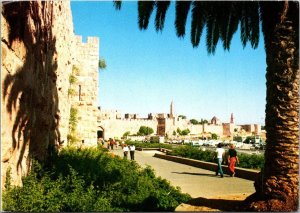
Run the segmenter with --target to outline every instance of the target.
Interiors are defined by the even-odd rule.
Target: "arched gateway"
[[[101,138],[102,139],[104,139],[104,135],[105,131],[103,127],[102,126],[98,126],[97,131],[97,140]]]

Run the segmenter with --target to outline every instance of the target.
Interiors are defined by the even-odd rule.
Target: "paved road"
[[[225,174],[223,179],[219,176],[215,176],[214,172],[186,165],[157,158],[153,157],[156,151],[135,151],[135,160],[143,167],[146,165],[150,165],[155,171],[156,175],[166,179],[170,181],[173,186],[179,186],[184,193],[188,193],[194,198],[200,197],[209,198],[218,196],[223,195],[246,194],[250,194],[255,191],[253,181],[251,181],[239,178],[233,178]],[[116,150],[112,150],[111,152],[123,157],[123,153],[120,147]],[[127,159],[130,159],[129,155]]]

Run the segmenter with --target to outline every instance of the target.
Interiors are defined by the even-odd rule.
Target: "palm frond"
[[[149,20],[153,11],[155,3],[155,1],[138,1],[138,21],[139,29],[142,30],[147,29],[149,22]]]
[[[206,36],[206,42],[207,50],[209,54],[214,54],[215,50],[214,44],[215,42],[214,43],[215,38],[213,37],[215,37],[214,32],[215,34],[215,26],[216,28],[215,22],[216,24],[215,19],[215,17],[211,15],[209,16],[208,17],[206,28],[207,29]]]
[[[185,35],[185,29],[187,18],[187,16],[189,12],[191,4],[191,1],[176,1],[176,14],[175,23],[176,33],[178,37],[184,37]]]
[[[248,5],[249,11],[249,18],[248,20],[249,24],[251,27],[250,37],[249,37],[251,45],[253,48],[257,48],[258,47],[259,39],[259,23],[260,19],[259,14],[259,3],[254,1],[252,2],[248,2],[249,6]]]
[[[247,19],[246,10],[244,6],[241,11],[241,15],[240,24],[241,33],[240,34],[243,47],[244,49],[246,45],[247,44],[249,32],[247,32],[248,30],[248,23]]]
[[[230,50],[231,41],[234,35],[238,28],[239,20],[239,8],[237,2],[233,2],[232,6],[231,4],[230,12],[231,10],[230,14],[226,31],[226,36],[225,45],[224,49]]]
[[[222,41],[224,50],[229,50],[231,42],[233,35],[236,31],[237,30],[239,21],[237,12],[235,11],[240,11],[238,10],[236,2],[222,2],[219,9],[218,14],[218,19],[220,34],[220,38]]]
[[[209,54],[214,54],[215,52],[216,46],[218,42],[220,35],[220,31],[218,21],[220,21],[220,17],[222,17],[222,13],[221,12],[222,8],[220,2],[210,2],[209,6],[205,8],[208,14],[206,18],[207,18],[207,22],[206,27],[207,30],[206,41],[207,50]]]
[[[191,42],[194,48],[198,46],[200,42],[200,40],[204,26],[205,26],[205,4],[202,2],[198,1],[194,1],[192,5],[192,14],[191,33]]]
[[[165,16],[170,4],[170,1],[157,1],[156,4],[157,11],[156,14],[155,23],[155,27],[157,32],[162,30],[164,28]]]
[[[243,46],[244,47],[245,47],[247,42],[250,41],[252,47],[255,48],[258,46],[259,38],[259,19],[260,21],[259,14],[259,7],[258,2],[252,1],[254,2],[244,2],[242,3],[241,16],[241,39]]]
[[[114,0],[113,3],[114,6],[116,10],[120,10],[122,5],[122,1],[120,0]]]

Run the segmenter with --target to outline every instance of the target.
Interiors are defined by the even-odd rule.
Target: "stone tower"
[[[234,124],[234,117],[232,112],[231,114],[230,123],[233,124]]]
[[[170,106],[170,118],[173,118],[174,116],[174,110],[173,101],[172,99]]]

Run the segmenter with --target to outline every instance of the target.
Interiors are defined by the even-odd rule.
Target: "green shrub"
[[[70,109],[69,126],[69,133],[67,137],[68,142],[71,144],[79,141],[79,139],[77,137],[76,132],[78,120],[77,113],[78,115],[78,110],[76,108],[72,107]]]
[[[68,90],[68,94],[69,96],[73,96],[77,93],[76,92],[73,88],[69,88]]]
[[[187,145],[189,146],[180,146],[172,150],[169,154],[171,155],[184,157],[199,160],[209,162],[214,162],[214,158],[215,152],[210,150],[207,150],[203,151],[198,148],[194,147]],[[243,168],[260,169],[263,167],[264,163],[264,157],[263,155],[238,153],[240,164],[236,166]],[[226,151],[225,160],[226,162],[227,160],[227,153]]]
[[[69,77],[69,81],[70,85],[72,85],[77,82],[77,79],[72,73]]]
[[[180,203],[188,201],[191,197],[187,194],[182,194],[179,188],[172,187],[169,182],[161,178],[156,178],[153,170],[149,167],[141,168],[136,162],[125,160],[117,156],[113,158],[107,151],[94,148],[84,149],[67,148],[62,150],[57,157],[53,159],[52,166],[43,168],[38,164],[35,165],[29,175],[23,178],[23,187],[12,187],[3,193],[3,210],[8,211],[47,212],[58,212],[109,211],[173,211]]]
[[[137,131],[137,135],[141,135],[142,136],[147,135],[151,135],[154,131],[151,127],[145,126],[141,126],[138,132]]]
[[[72,70],[72,74],[77,75],[77,77],[80,73],[80,72],[79,68],[74,65],[73,64]]]
[[[211,137],[213,140],[217,140],[219,137],[216,133],[212,133],[211,136]]]
[[[243,154],[243,153],[238,155],[240,163],[238,166],[244,168],[249,168],[254,169],[263,168],[264,164],[264,157],[263,155],[253,154],[251,155],[247,154]]]
[[[179,128],[177,128],[177,133],[180,135],[184,136],[189,134],[190,132],[190,130],[188,128],[183,130],[182,130]]]
[[[9,190],[11,187],[11,168],[10,165],[7,169],[6,174],[5,185],[4,186],[6,190]]]
[[[130,135],[130,131],[126,131],[123,135],[123,138],[128,138],[126,137]]]

